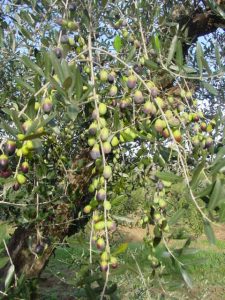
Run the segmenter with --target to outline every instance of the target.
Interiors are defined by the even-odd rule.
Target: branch
[[[219,28],[225,29],[225,19],[218,15],[214,12],[212,10],[206,9],[203,11],[201,7],[198,7],[195,11],[190,17],[187,15],[183,15],[179,16],[178,22],[183,32],[187,31],[188,35],[187,34],[189,41],[190,39],[190,43],[185,43],[184,46],[184,54],[187,54],[187,52],[192,43],[196,42],[197,38],[214,32]]]

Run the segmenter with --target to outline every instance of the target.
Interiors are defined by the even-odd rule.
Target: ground
[[[121,258],[120,267],[129,266],[130,270],[121,275],[117,275],[118,285],[118,292],[119,298],[114,299],[146,300],[151,294],[150,299],[170,299],[176,300],[181,299],[204,300],[225,300],[225,266],[224,262],[225,254],[225,225],[214,226],[214,230],[217,240],[216,245],[210,245],[204,234],[198,242],[193,242],[191,248],[197,248],[200,250],[194,255],[188,255],[180,259],[186,264],[193,283],[193,288],[189,290],[177,271],[170,269],[170,265],[167,266],[170,271],[164,271],[164,276],[159,279],[158,283],[151,279],[149,272],[148,262],[146,260],[146,254],[144,249],[140,255],[139,249],[143,249],[143,239],[146,230],[139,228],[131,228],[123,226],[120,227],[121,234],[120,239],[128,243],[128,250],[124,260]],[[52,257],[38,284],[39,286],[39,291],[37,299],[46,300],[54,300],[59,299],[63,300],[82,299],[87,299],[84,290],[75,288],[76,271],[79,266],[81,257],[85,255],[84,246],[78,241],[71,239],[70,242],[73,248],[62,246],[58,247],[54,257]],[[150,293],[146,294],[146,286]],[[112,279],[116,276],[112,274]],[[133,267],[134,273],[131,272]]]

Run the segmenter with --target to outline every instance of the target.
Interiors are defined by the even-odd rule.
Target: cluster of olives
[[[129,32],[128,23],[126,19],[119,18],[114,24],[114,29],[119,30],[120,30],[121,34],[121,35],[125,40],[127,42],[131,43],[131,45],[136,46],[134,47],[139,48],[141,47],[141,43],[133,34]]]
[[[118,265],[117,258],[114,256],[110,255],[110,254],[106,246],[106,243],[104,237],[104,230],[106,225],[107,227],[110,233],[116,230],[116,225],[114,221],[110,220],[106,221],[106,224],[102,216],[98,214],[93,215],[94,227],[94,231],[95,233],[92,238],[92,242],[94,246],[96,246],[100,253],[100,266],[102,271],[107,271],[109,263],[113,267],[111,268],[116,268]]]
[[[72,49],[75,49],[76,54],[79,54],[87,49],[87,45],[85,39],[81,36],[77,34],[76,34],[79,30],[79,23],[72,20],[63,19],[59,19],[55,21],[57,22],[56,23],[62,27],[63,31],[63,32],[68,31],[68,34],[64,33],[61,36],[60,41],[61,45],[72,47]],[[60,59],[60,57],[61,59],[63,54],[62,47],[56,47],[54,50],[56,57]],[[84,66],[84,70],[86,73],[90,73],[90,70],[88,66]],[[84,55],[80,55],[80,59],[84,59],[85,57]]]
[[[98,87],[98,106],[92,112],[92,121],[87,131],[88,136],[87,141],[90,148],[90,156],[95,162],[95,169],[94,173],[97,172],[99,177],[94,178],[89,188],[89,193],[95,193],[94,197],[98,204],[92,202],[83,209],[88,213],[96,207],[101,208],[101,201],[105,210],[110,210],[111,206],[110,202],[106,200],[106,192],[104,186],[105,180],[109,180],[112,175],[112,170],[110,166],[103,167],[103,161],[102,157],[105,156],[107,162],[107,154],[112,153],[118,156],[117,151],[119,144],[134,141],[138,136],[151,135],[153,140],[166,140],[178,143],[182,143],[186,146],[185,142],[191,137],[192,144],[196,147],[196,137],[193,136],[198,129],[198,139],[202,141],[203,148],[209,148],[212,143],[212,139],[209,135],[213,128],[213,122],[206,123],[203,113],[199,111],[195,112],[190,112],[190,106],[196,105],[191,92],[181,89],[179,93],[163,94],[155,84],[151,81],[139,82],[139,81],[134,71],[130,70],[118,81],[118,74],[113,70],[102,69],[98,75],[100,83]],[[163,232],[168,232],[169,228],[165,216],[165,209],[167,204],[164,199],[165,193],[164,188],[155,195],[154,202],[154,215],[150,221],[148,213],[143,216],[140,223],[144,226],[153,221],[155,225],[154,230],[154,237],[161,236]],[[113,122],[110,121],[113,114],[114,107],[118,107],[120,112],[120,130],[113,132]],[[129,112],[135,109],[136,120],[137,124],[145,122],[145,128],[137,126],[125,126],[123,120],[127,123],[130,117]],[[104,222],[95,225],[104,228]],[[189,136],[185,132],[187,125],[189,128]]]
[[[15,141],[13,140],[8,140],[3,146],[3,152],[0,156],[0,177],[5,178],[6,178],[10,177],[13,173],[10,167],[11,163],[13,159],[12,157],[16,154],[18,156],[23,157],[23,159],[21,160],[19,168],[15,175],[16,177],[16,181],[13,187],[15,191],[19,189],[20,185],[25,184],[27,179],[25,175],[26,174],[28,173],[30,167],[29,166],[28,159],[29,155],[34,148],[33,142],[28,140],[29,141],[25,141],[21,144],[20,140]]]
[[[158,181],[156,185],[156,191],[153,198],[153,202],[150,210],[145,210],[143,215],[139,222],[143,229],[151,223],[154,227],[152,235],[145,238],[145,241],[149,247],[150,253],[148,259],[151,263],[151,267],[154,269],[161,265],[155,255],[154,240],[161,240],[163,234],[169,233],[170,229],[166,217],[166,209],[168,204],[166,198],[166,187],[170,187],[171,183],[167,181]]]
[[[209,148],[212,144],[212,138],[209,134],[213,131],[214,122],[206,123],[203,113],[200,111],[194,112],[190,112],[189,104],[196,105],[196,101],[192,100],[192,94],[190,91],[180,90],[180,95],[174,94],[165,95],[161,96],[160,90],[155,85],[152,81],[145,82],[145,85],[139,83],[135,75],[130,71],[122,78],[122,82],[118,83],[122,86],[123,97],[118,96],[119,90],[118,85],[116,85],[116,79],[117,77],[115,71],[108,71],[104,69],[100,71],[99,76],[100,81],[105,85],[108,83],[112,84],[108,87],[108,92],[106,95],[111,101],[107,103],[113,106],[119,106],[122,113],[132,108],[134,104],[137,112],[137,119],[146,119],[145,124],[149,127],[150,133],[159,138],[170,139],[178,143],[182,142],[185,131],[181,132],[188,126],[193,137],[192,142],[193,146],[202,145],[203,149]],[[103,128],[106,123],[102,117],[106,112],[106,104],[101,102],[99,123]],[[93,122],[89,129],[90,134],[94,134],[97,130],[97,123]],[[130,131],[129,135],[133,136],[133,140],[137,136],[134,129],[125,129]],[[93,155],[99,156],[99,147],[95,146]],[[89,145],[93,146],[95,141],[94,138],[90,138]],[[121,142],[123,142],[122,130],[120,131]],[[96,118],[96,113],[94,110],[92,117]],[[118,136],[114,136],[114,140],[116,140]],[[173,136],[171,138],[171,132]]]
[[[118,264],[117,258],[113,256],[109,253],[109,249],[107,249],[106,244],[104,237],[105,232],[105,228],[106,226],[109,233],[113,233],[116,229],[116,223],[110,219],[106,221],[105,222],[103,214],[97,211],[96,210],[94,215],[93,216],[94,228],[94,233],[92,239],[92,244],[99,250],[100,258],[100,267],[102,271],[107,271],[108,269],[109,264],[110,264],[112,268],[117,268]],[[111,208],[111,205],[109,201],[104,201],[102,205],[104,206],[104,207],[108,212]],[[87,214],[91,212],[92,210],[92,206],[87,204],[84,208],[84,212]],[[98,193],[99,195],[98,199],[103,199],[105,195],[105,191],[100,189]],[[101,205],[98,206],[100,209]],[[98,200],[101,201],[103,200]]]
[[[21,185],[25,184],[27,180],[27,174],[30,168],[28,161],[32,159],[33,152],[35,149],[35,143],[32,138],[38,137],[44,134],[44,127],[40,125],[28,118],[27,120],[23,122],[21,126],[22,132],[18,133],[15,139],[10,139],[5,142],[1,150],[2,154],[0,156],[0,177],[5,178],[9,178],[13,173],[10,166],[15,165],[15,157],[19,158],[18,165],[14,174],[16,181],[12,188],[17,192]],[[52,109],[53,105],[52,96],[43,99],[42,103],[36,102],[34,108],[36,112],[40,110],[44,113],[49,113]]]

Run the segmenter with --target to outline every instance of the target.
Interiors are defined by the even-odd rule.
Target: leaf
[[[225,146],[223,146],[219,151],[216,156],[216,158],[213,163],[214,166],[218,161],[219,163],[220,159],[222,159],[225,155]]]
[[[208,185],[207,187],[205,187],[201,190],[196,193],[195,192],[195,197],[198,198],[202,198],[209,195],[211,193],[213,186],[213,184]]]
[[[15,273],[15,269],[14,265],[11,265],[8,270],[7,273],[5,281],[5,289],[7,290],[9,287],[12,281],[13,277]]]
[[[50,77],[49,80],[54,88],[55,89],[62,95],[65,97],[66,97],[66,92],[64,90],[59,84],[53,77]]]
[[[33,94],[35,93],[35,89],[30,85],[26,82],[20,78],[15,78],[16,83],[22,87],[26,89]]]
[[[79,70],[77,67],[75,74],[75,82],[76,96],[76,100],[79,101],[82,94],[83,88],[83,83],[81,75]]]
[[[221,61],[219,49],[218,43],[216,43],[215,46],[215,51],[216,61],[218,66],[221,67]]]
[[[90,93],[92,92],[93,88],[92,86],[88,86],[88,88],[85,93],[84,92],[81,98],[80,97],[80,102],[81,102],[87,99]]]
[[[64,59],[61,60],[61,65],[64,78],[65,78],[67,79],[70,75],[71,77],[71,71],[67,61]]]
[[[27,31],[24,27],[20,26],[17,22],[17,27],[18,27],[22,35],[28,39],[29,40],[33,41],[33,38],[29,31]]]
[[[154,38],[154,45],[157,52],[160,52],[161,47],[160,42],[158,35],[155,35]]]
[[[33,70],[33,71],[41,76],[44,76],[44,74],[41,68],[33,62],[26,56],[24,56],[21,58],[23,62],[28,68]]]
[[[182,177],[175,174],[171,172],[167,172],[163,171],[164,172],[157,171],[155,175],[160,179],[165,181],[172,182],[176,182],[183,181],[183,178]]]
[[[115,50],[118,52],[120,52],[122,45],[122,41],[119,35],[117,35],[114,40],[114,41],[113,45]]]
[[[69,105],[67,109],[67,114],[69,118],[73,121],[75,121],[76,117],[77,117],[79,110],[76,104],[72,103],[74,104]]]
[[[214,164],[212,171],[211,169],[210,175],[215,176],[213,175],[217,175],[218,171],[219,173],[221,169],[224,168],[225,164],[225,158],[220,159],[215,165]]]
[[[188,287],[191,289],[193,288],[192,280],[189,274],[188,274],[186,270],[183,266],[179,266],[180,271],[183,278]]]
[[[169,219],[168,224],[171,225],[175,224],[183,215],[185,213],[185,209],[182,208],[175,212],[175,214]]]
[[[211,75],[212,73],[212,72],[208,64],[208,63],[204,57],[201,57],[202,63],[208,74]]]
[[[150,69],[158,69],[159,67],[159,65],[151,60],[147,59],[149,60],[145,60],[144,65]]]
[[[3,268],[6,263],[7,263],[8,259],[8,257],[4,256],[6,257],[1,257],[0,260],[0,268]]]
[[[29,25],[32,26],[34,23],[34,21],[30,14],[26,11],[25,12],[24,10],[20,12],[20,17],[25,20],[26,20]]]
[[[213,189],[213,192],[212,192],[208,206],[209,209],[211,210],[215,208],[217,206],[220,199],[220,197],[222,197],[221,193],[222,187],[221,180],[219,179],[217,179]]]
[[[51,72],[51,70],[52,66],[50,57],[48,52],[45,52],[44,55],[44,73],[47,78],[50,76]]]
[[[10,111],[12,112],[12,118],[16,126],[19,130],[21,132],[23,132],[23,129],[19,119],[18,114],[15,110]]]
[[[197,73],[197,70],[189,66],[183,66],[183,70],[188,74],[195,73]]]
[[[201,59],[203,55],[203,51],[200,43],[198,42],[197,41],[196,52],[196,59],[200,74],[200,78],[202,75],[203,68],[202,64],[202,60]]]
[[[4,43],[4,32],[2,28],[0,28],[0,48],[3,47]]]
[[[120,128],[120,117],[118,108],[116,108],[114,112],[114,126],[115,130],[121,129]]]
[[[52,50],[49,54],[50,59],[54,70],[60,81],[61,82],[63,82],[65,78],[64,79],[63,72],[60,62],[53,51]]]
[[[16,132],[15,128],[10,127],[6,122],[2,121],[0,124],[0,128],[4,129],[5,130],[7,134],[11,134],[12,136],[16,137],[17,133],[17,130]]]
[[[218,91],[210,84],[206,82],[202,81],[202,83],[204,87],[205,88],[213,95],[217,96],[218,95]]]
[[[107,5],[108,0],[102,0],[102,4],[103,8]]]
[[[217,89],[213,87],[214,86],[206,82],[202,82],[204,87],[212,94],[216,96],[218,95],[218,93]]]
[[[67,77],[63,83],[62,87],[66,90],[68,90],[70,87],[72,83],[72,78],[71,77]]]
[[[177,41],[176,54],[176,63],[180,68],[183,64],[183,48],[182,44],[180,40]]]
[[[204,230],[209,242],[212,244],[215,244],[216,242],[215,236],[212,228],[209,222],[208,221],[204,221]]]
[[[199,176],[205,165],[205,161],[203,160],[196,168],[194,171],[191,182],[190,181],[190,186],[193,188],[195,188],[198,183],[198,180]]]
[[[127,57],[126,62],[130,62],[133,58],[135,55],[136,51],[136,47],[134,46],[133,46],[130,51]]]
[[[33,98],[29,100],[27,107],[25,111],[26,115],[27,115],[32,119],[34,119],[36,115],[36,112],[34,108],[35,106],[35,99]]]
[[[114,251],[112,255],[116,256],[116,255],[126,252],[126,251],[128,247],[128,243],[121,243],[123,244],[119,245],[119,247]]]
[[[175,35],[172,40],[169,50],[168,56],[167,59],[167,63],[166,61],[167,65],[171,62],[172,58],[173,59],[177,44],[177,39],[178,39],[177,35]]]

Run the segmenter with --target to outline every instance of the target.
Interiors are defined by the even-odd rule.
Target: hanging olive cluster
[[[1,148],[0,163],[0,177],[5,178],[9,178],[13,176],[14,180],[12,187],[16,192],[20,187],[20,186],[26,183],[28,178],[27,175],[30,169],[29,161],[32,159],[36,146],[36,138],[41,137],[45,133],[45,129],[41,124],[43,119],[40,117],[51,112],[53,105],[52,94],[48,97],[44,97],[41,102],[35,102],[34,110],[37,112],[37,117],[33,120],[29,118],[25,113],[19,120],[20,124],[20,131],[16,136],[16,138],[11,138],[6,141]],[[13,171],[12,169],[16,164],[17,168]],[[25,115],[26,119],[23,119]]]
[[[108,164],[103,167],[103,153],[106,159],[110,153],[118,155],[118,149],[121,144],[134,141],[139,137],[146,137],[146,140],[155,143],[161,142],[168,146],[174,143],[180,144],[191,153],[194,151],[201,155],[209,149],[212,145],[213,140],[211,136],[214,125],[214,121],[207,122],[202,112],[197,109],[197,105],[195,100],[193,100],[191,92],[180,89],[179,94],[175,93],[163,94],[157,86],[152,81],[140,82],[132,70],[128,72],[118,80],[118,74],[113,70],[108,70],[102,69],[96,78],[100,83],[98,89],[98,107],[93,109],[92,114],[92,120],[87,132],[87,142],[90,148],[90,156],[95,162],[95,166],[93,172],[93,180],[89,187],[89,192],[93,194],[93,198],[83,211],[88,214],[94,209],[94,222],[95,240],[97,248],[104,254],[101,258],[101,265],[107,266],[110,259],[110,255],[105,249],[104,230],[106,221],[108,229],[116,227],[110,216],[111,203],[107,197],[107,193],[104,186],[105,180],[111,180],[113,173],[113,166]],[[149,218],[154,218],[154,237],[160,236],[164,233],[169,232],[169,227],[166,220],[165,215],[166,202],[164,198],[164,188],[154,198],[155,211],[154,216],[147,216],[141,221],[145,223],[152,222]],[[115,128],[114,112],[119,113],[119,130]],[[104,209],[108,211],[107,217],[109,220],[104,220]],[[107,252],[107,260],[102,259],[106,256],[105,252]],[[192,111],[190,107],[196,108],[196,111]],[[151,260],[155,261],[156,259],[151,256]]]

